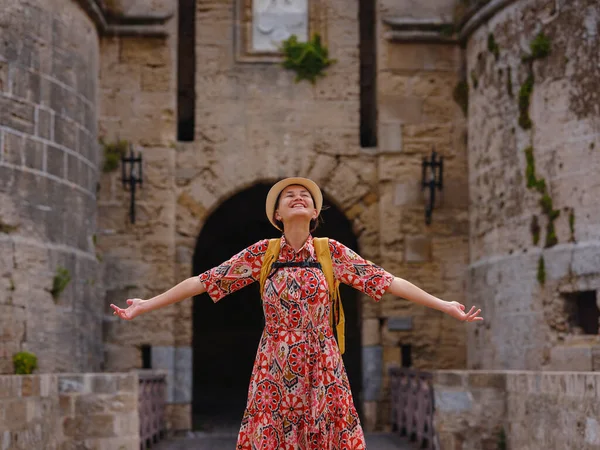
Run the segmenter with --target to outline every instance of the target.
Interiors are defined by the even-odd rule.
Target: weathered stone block
[[[174,390],[173,397],[174,403],[191,403],[192,399],[193,375],[192,366],[193,362],[192,347],[175,347],[174,378]]]
[[[91,378],[83,374],[79,375],[74,374],[72,375],[60,375],[58,379],[58,392],[62,394],[65,393],[89,393],[91,390],[90,382]]]
[[[379,117],[382,123],[398,123],[409,124],[422,122],[423,118],[423,99],[418,97],[411,96],[389,95],[382,95],[379,102]]]
[[[3,138],[1,142],[3,146],[2,153],[2,161],[19,166],[23,165],[24,155],[24,140],[22,136],[8,131],[3,131]]]
[[[26,134],[33,134],[34,130],[34,106],[19,99],[0,96],[0,122],[4,126]]]
[[[54,123],[54,138],[55,142],[68,148],[76,151],[77,130],[73,122],[64,118],[60,115],[56,115]]]
[[[556,346],[551,349],[550,354],[550,364],[551,370],[560,371],[593,371],[592,346]]]
[[[17,66],[12,66],[12,88],[11,90],[13,95],[29,102],[35,103],[39,103],[40,99],[40,78],[38,74]]]
[[[47,170],[50,174],[60,178],[63,178],[65,174],[65,152],[61,149],[52,145],[48,145],[47,150]]]
[[[122,38],[120,44],[120,62],[125,62],[129,64],[138,64],[151,66],[155,67],[167,65],[171,63],[169,49],[165,40],[161,38],[142,38],[132,37],[130,38]]]
[[[362,320],[362,346],[377,346],[381,344],[380,327],[380,320],[376,318],[368,318]]]
[[[363,373],[363,397],[364,401],[378,401],[380,397],[382,381],[383,359],[383,347],[379,346],[363,346],[362,349]]]
[[[35,170],[42,171],[44,170],[45,157],[44,152],[44,144],[38,141],[29,138],[25,140],[24,153],[24,164],[25,166]]]
[[[91,386],[92,392],[99,394],[115,394],[118,390],[118,381],[111,373],[106,375],[95,375],[91,377]]]
[[[435,389],[434,392],[436,409],[442,412],[450,412],[457,413],[465,411],[470,411],[473,407],[473,399],[472,394],[468,391],[458,391]]]
[[[389,123],[380,123],[378,135],[379,137],[379,148],[381,152],[402,152],[402,122],[391,122]]]
[[[426,236],[407,236],[405,244],[405,262],[427,262],[431,261],[431,239]]]

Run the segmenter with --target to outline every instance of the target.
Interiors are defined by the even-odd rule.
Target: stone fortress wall
[[[593,355],[600,340],[577,322],[577,308],[584,315],[594,315],[594,303],[600,283],[599,258],[600,208],[596,200],[600,194],[596,173],[600,166],[597,91],[590,88],[598,77],[598,25],[600,10],[596,2],[579,0],[571,2],[525,1],[509,2],[469,36],[465,52],[467,77],[469,81],[469,145],[470,237],[469,300],[482,303],[488,321],[483,327],[470,328],[468,366],[474,369],[518,369],[593,370]],[[547,42],[551,49],[548,56],[539,55],[529,63],[524,57],[532,54],[531,42],[538,46]],[[589,293],[590,310],[584,310],[583,292]],[[497,44],[496,56],[487,48],[490,38]],[[524,113],[518,108],[521,101],[529,104]],[[531,93],[526,94],[530,79]]]
[[[254,184],[296,175],[314,178],[351,223],[362,255],[437,296],[483,307],[486,324],[471,327],[389,295],[379,304],[362,297],[363,369],[380,375],[368,381],[370,396],[361,398],[367,428],[384,427],[389,414],[387,368],[402,363],[402,350],[411,349],[413,366],[424,369],[530,369],[573,368],[590,371],[597,367],[594,337],[582,336],[573,321],[572,293],[596,291],[598,284],[594,169],[598,167],[594,80],[597,70],[597,7],[591,2],[491,1],[477,10],[491,21],[472,16],[459,36],[467,46],[442,31],[463,1],[378,2],[374,12],[376,55],[375,91],[378,143],[369,147],[360,147],[360,60],[359,5],[342,0],[313,1],[306,23],[323,34],[335,63],[315,85],[294,82],[294,75],[281,68],[275,55],[257,53],[245,39],[258,21],[247,0],[206,0],[195,8],[195,126],[192,142],[177,142],[177,9],[172,2],[112,2],[107,16],[123,18],[117,25],[103,23],[94,12],[95,1],[48,2],[1,0],[0,30],[14,39],[0,39],[0,172],[0,275],[1,373],[11,373],[10,356],[22,348],[38,353],[42,372],[126,371],[142,367],[144,346],[151,347],[152,367],[169,370],[169,427],[190,429],[192,378],[192,301],[188,301],[128,323],[111,317],[108,303],[158,294],[191,274],[196,240],[206,221],[224,201]],[[129,141],[144,158],[144,187],[137,195],[137,223],[129,223],[129,194],[122,188],[119,170],[97,173],[108,143]],[[424,225],[424,195],[420,190],[422,160],[434,149],[444,157],[444,186],[430,226]],[[532,126],[524,130],[519,124],[519,96],[530,70],[534,77],[528,111]],[[528,63],[521,58],[542,29],[551,41],[551,54]],[[54,299],[50,292],[58,268],[64,266],[73,279]],[[454,97],[461,79],[469,83],[468,120]]]
[[[101,370],[103,358],[100,267],[94,252],[97,168],[99,157],[97,149],[97,73],[99,61],[98,33],[93,23],[79,6],[73,2],[28,0],[24,1],[4,0],[0,4],[0,331],[0,373],[12,373],[12,355],[19,350],[33,351],[39,358],[39,371],[46,372]],[[64,290],[54,289],[56,279],[62,276],[72,278]]]

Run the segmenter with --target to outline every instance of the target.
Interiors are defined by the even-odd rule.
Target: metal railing
[[[140,433],[140,449],[145,450],[161,440],[165,437],[166,426],[165,419],[166,393],[166,374],[154,371],[139,371],[139,393],[138,402]]]
[[[417,448],[432,450],[440,450],[436,439],[433,425],[434,401],[432,382],[432,374],[411,369],[401,368],[390,368],[392,423],[393,430],[408,438],[416,443]]]

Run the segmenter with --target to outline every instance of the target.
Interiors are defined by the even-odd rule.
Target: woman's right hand
[[[130,306],[125,309],[120,308],[112,303],[110,306],[114,311],[113,315],[114,314],[125,320],[131,320],[143,313],[143,303],[146,301],[135,297],[135,299],[127,299],[126,303]]]

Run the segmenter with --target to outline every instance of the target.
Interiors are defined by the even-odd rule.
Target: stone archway
[[[238,427],[246,400],[249,379],[264,321],[257,283],[239,291],[214,305],[207,294],[195,298],[193,308],[193,390],[192,409],[194,429],[210,429],[214,427]],[[193,262],[193,273],[198,274],[220,263],[247,246],[261,239],[278,236],[278,232],[270,224],[264,214],[264,203],[270,184],[257,184],[224,201],[208,218],[198,237]],[[357,291],[342,285],[341,290],[347,320],[346,331],[347,349],[344,360],[352,387],[356,406],[360,409],[361,373],[361,347],[360,304]],[[354,250],[359,250],[350,222],[338,208],[332,206],[323,212],[324,223],[314,236],[327,236],[338,240]]]

